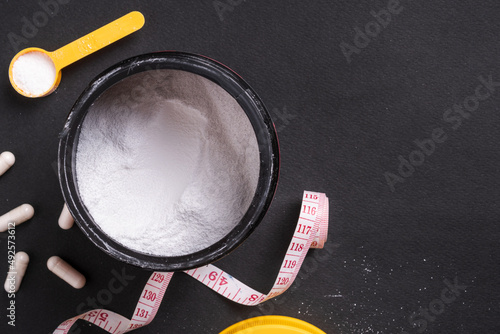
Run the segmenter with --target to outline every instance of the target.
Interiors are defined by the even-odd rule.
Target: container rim
[[[255,92],[238,74],[219,62],[201,55],[175,51],[164,51],[132,57],[110,67],[91,81],[72,107],[59,138],[58,157],[58,175],[63,196],[70,212],[83,233],[100,249],[114,258],[126,263],[145,269],[171,271],[181,271],[196,268],[214,262],[233,251],[249,236],[262,220],[270,205],[277,187],[279,171],[279,144],[274,124],[262,101]],[[191,254],[170,257],[149,255],[132,250],[115,241],[102,231],[94,221],[79,194],[76,177],[76,152],[81,125],[92,103],[105,91],[116,83],[134,74],[157,69],[169,69],[187,71],[204,77],[212,81],[228,92],[240,105],[248,117],[256,135],[260,157],[260,171],[256,190],[249,208],[238,224],[222,239],[209,247]]]

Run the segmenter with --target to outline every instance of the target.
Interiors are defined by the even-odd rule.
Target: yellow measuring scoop
[[[38,48],[31,47],[18,52],[12,60],[9,67],[9,78],[12,85],[17,92],[27,97],[33,98],[46,96],[52,93],[59,85],[61,78],[61,70],[65,67],[98,50],[140,29],[144,25],[145,21],[144,17],[139,11],[134,11],[66,45],[55,51],[51,52]]]

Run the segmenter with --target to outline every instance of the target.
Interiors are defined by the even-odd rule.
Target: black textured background
[[[55,170],[58,136],[70,108],[90,80],[111,65],[135,55],[162,50],[176,50],[204,54],[233,68],[258,92],[275,119],[281,146],[281,178],[273,205],[258,229],[240,248],[216,264],[262,292],[271,287],[297,220],[301,195],[304,189],[328,193],[331,207],[328,249],[310,251],[308,263],[292,290],[254,309],[231,303],[182,273],[175,275],[154,322],[136,333],[217,333],[237,321],[262,314],[286,315],[306,320],[330,334],[365,333],[418,333],[467,334],[500,332],[499,243],[500,187],[500,133],[500,87],[481,88],[481,78],[500,83],[500,4],[496,1],[379,1],[348,0],[330,1],[264,1],[260,0],[182,1],[73,1],[58,6],[57,13],[17,47],[37,46],[51,51],[133,10],[140,10],[146,18],[144,29],[65,69],[57,92],[43,99],[27,99],[14,92],[7,79],[8,65],[17,50],[8,39],[14,35],[22,36],[23,16],[30,21],[41,8],[37,1],[0,1],[0,151],[9,150],[16,154],[17,164],[0,178],[0,214],[28,201],[36,208],[36,217],[16,229],[16,249],[27,251],[32,259],[20,290],[16,296],[16,328],[7,326],[7,294],[0,293],[0,333],[49,333],[107,287],[114,270],[135,277],[104,306],[129,318],[149,273],[117,262],[94,247],[75,226],[67,232],[58,228],[57,219],[63,203]],[[54,254],[64,258],[87,276],[88,284],[81,290],[73,289],[46,269],[46,260]],[[411,158],[419,165],[406,171],[392,191],[383,174],[398,174],[399,160]],[[436,128],[441,140],[430,155],[415,154],[416,142],[431,138]],[[372,13],[389,8],[393,11],[390,22],[377,32]],[[356,27],[364,31],[367,23],[372,32],[367,41],[358,33],[358,49],[347,59],[341,47],[355,46]],[[0,235],[0,272],[7,272],[6,233]],[[447,284],[458,284],[455,294],[445,293],[446,305],[439,301]],[[83,323],[74,333],[101,333]],[[486,97],[474,105],[475,90]],[[219,16],[214,4],[229,6]],[[452,111],[467,103],[470,111]]]

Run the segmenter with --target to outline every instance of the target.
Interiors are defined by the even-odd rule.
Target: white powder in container
[[[31,51],[20,56],[14,63],[12,69],[13,82],[23,91],[28,95],[33,96],[39,96],[50,90],[56,78],[56,69],[54,64],[50,57],[41,52],[35,51]]]
[[[247,211],[254,196],[259,176],[260,156],[255,133],[245,113],[234,98],[210,80],[188,72],[173,70],[153,70],[134,75],[116,84],[103,93],[90,108],[82,126],[77,149],[76,166],[77,183],[83,202],[97,225],[112,239],[132,250],[158,256],[176,256],[189,254],[203,249],[219,241],[233,229]]]

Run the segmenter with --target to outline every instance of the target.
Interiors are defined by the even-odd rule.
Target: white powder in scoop
[[[14,83],[22,90],[29,95],[34,96],[38,96],[43,94],[50,90],[56,78],[56,70],[53,61],[44,53],[36,51],[32,51],[20,56],[14,63],[12,68],[12,72]]]
[[[103,231],[116,241],[135,251],[162,256],[175,256],[189,254],[205,248],[217,242],[233,229],[247,210],[255,193],[259,173],[260,159],[257,141],[252,127],[246,115],[234,98],[210,80],[188,72],[173,70],[153,70],[134,75],[111,87],[92,105],[83,123],[77,149],[76,168],[79,191],[84,203],[95,221]]]

